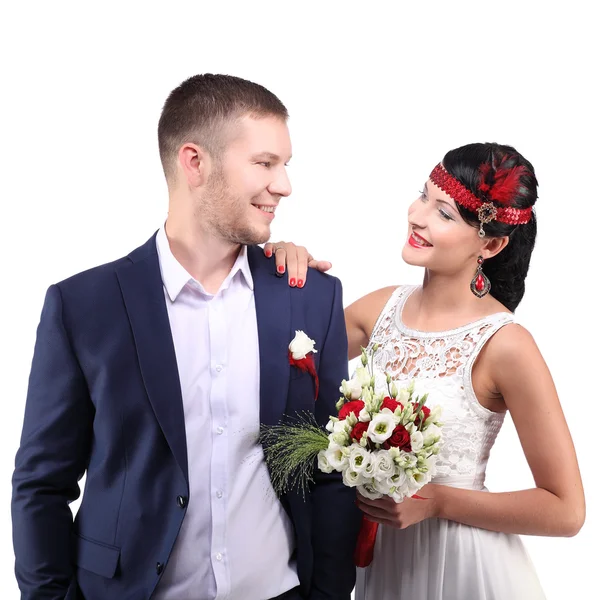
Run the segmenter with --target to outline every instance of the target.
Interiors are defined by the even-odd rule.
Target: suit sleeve
[[[355,583],[355,568],[353,555],[362,516],[355,504],[355,490],[344,485],[339,473],[325,474],[317,470],[315,478],[315,486],[311,494],[312,508],[312,539],[314,555],[313,577],[310,600],[348,600]],[[337,414],[335,405],[340,396],[339,388],[343,379],[348,379],[348,345],[342,301],[342,289],[339,280],[334,279],[335,285],[333,303],[329,326],[321,353],[319,368],[320,389],[315,409],[317,421],[324,426],[331,415]]]
[[[78,482],[87,467],[93,417],[93,409],[84,377],[68,338],[63,321],[63,308],[60,290],[57,286],[51,286],[47,293],[39,325],[29,381],[21,441],[16,457],[13,479],[12,511],[13,541],[16,561],[15,570],[23,600],[63,600],[73,577],[71,553],[73,519],[69,503],[77,498],[80,492]]]

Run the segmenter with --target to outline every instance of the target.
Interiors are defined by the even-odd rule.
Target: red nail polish
[[[266,255],[269,259],[272,255],[272,252],[269,250],[266,251]]]
[[[285,267],[283,265],[279,265],[277,268],[277,271],[280,273],[284,273],[285,271]]]
[[[291,278],[289,282],[290,286],[294,287],[296,284],[296,280],[295,278]]]
[[[301,280],[298,280],[297,287],[302,288],[304,284],[303,280],[299,279]]]

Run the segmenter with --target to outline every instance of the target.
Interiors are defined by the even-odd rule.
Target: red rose
[[[364,407],[364,402],[360,400],[356,400],[345,403],[340,410],[338,416],[339,420],[344,420],[348,417],[350,413],[354,413],[358,419],[359,414]]]
[[[363,422],[358,422],[354,427],[350,433],[350,437],[358,442],[362,439],[364,433],[366,433],[368,429],[368,424]]]
[[[389,397],[385,397],[382,402],[381,409],[387,408],[393,412],[399,407],[402,409],[403,408],[401,404],[395,400]]]
[[[410,435],[406,429],[402,424],[398,424],[394,430],[391,436],[382,445],[384,449],[388,449],[391,447],[397,447],[401,450],[409,452],[411,451],[411,442]]]
[[[425,406],[424,405],[421,409],[421,412],[422,410],[424,416],[423,421],[424,421],[429,417],[430,413],[431,412],[429,408]],[[418,415],[415,421],[415,425],[420,428],[421,423],[421,419]],[[415,411],[418,405],[414,403]]]

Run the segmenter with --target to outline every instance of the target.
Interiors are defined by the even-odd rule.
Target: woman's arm
[[[367,346],[374,327],[380,314],[391,295],[397,286],[391,286],[374,291],[362,297],[350,305],[345,310],[345,317],[348,340],[348,359],[352,360],[361,354],[361,347]]]
[[[582,483],[574,447],[550,372],[538,348],[529,332],[517,324],[504,327],[489,341],[488,364],[489,372],[511,415],[537,488],[517,492],[499,493],[473,492],[448,488],[441,490],[438,502],[440,517],[492,530],[534,535],[573,536],[579,531],[585,519],[585,501]]]
[[[359,507],[375,521],[403,528],[430,517],[438,517],[493,531],[531,535],[573,536],[580,530],[585,519],[585,503],[582,483],[575,451],[551,375],[531,335],[519,325],[507,325],[495,334],[489,342],[484,365],[479,366],[487,370],[510,412],[535,481],[536,488],[521,491],[498,493],[461,489],[431,484],[423,488],[418,494],[426,500],[408,499],[399,504],[384,499],[375,501],[359,498]]]

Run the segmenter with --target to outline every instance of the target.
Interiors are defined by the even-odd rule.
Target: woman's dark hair
[[[532,207],[537,199],[537,182],[533,166],[511,146],[501,145],[494,143],[474,143],[449,151],[442,160],[444,168],[480,199],[485,202],[492,201],[479,188],[484,176],[487,184],[493,185],[494,177],[501,164],[503,171],[517,167],[524,167],[510,201],[504,204],[493,202],[497,206],[509,206],[522,209]],[[491,295],[513,312],[522,299],[525,291],[525,279],[528,272],[531,256],[535,243],[537,229],[535,213],[533,212],[528,224],[512,225],[493,220],[483,226],[486,236],[495,237],[509,236],[509,243],[499,254],[485,261],[482,269],[491,282]],[[457,204],[457,208],[465,221],[479,230],[480,224],[477,214]],[[487,168],[481,169],[482,165],[489,165],[489,171],[483,175]]]

